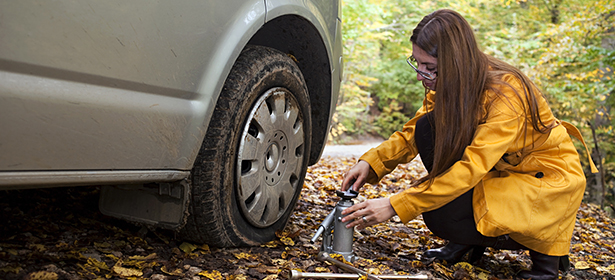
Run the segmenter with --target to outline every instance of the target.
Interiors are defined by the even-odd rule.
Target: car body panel
[[[215,89],[221,87],[218,81],[232,65],[232,56],[237,56],[241,48],[230,48],[234,53],[223,54],[230,45],[235,46],[238,42],[223,43],[229,40],[237,41],[237,34],[245,34],[244,42],[264,21],[264,3],[260,1],[239,1],[232,2],[194,1],[180,10],[172,1],[117,1],[59,2],[43,1],[38,4],[19,1],[2,4],[2,23],[0,49],[1,67],[4,82],[0,94],[0,112],[2,137],[0,170],[51,170],[142,169],[190,169],[204,135],[205,110],[215,105]],[[23,16],[19,11],[28,8],[27,19],[12,18]],[[33,24],[30,26],[10,26],[13,22]],[[220,14],[233,14],[237,17],[215,18]],[[229,64],[225,67],[211,67],[209,64]],[[252,14],[253,18],[239,17],[244,14]]]
[[[198,152],[219,93],[234,62],[243,48],[267,21],[289,14],[305,18],[323,35],[323,44],[333,56],[329,57],[330,70],[341,76],[341,40],[339,10],[324,9],[332,4],[326,0],[314,1],[295,1],[293,6],[278,0],[184,1],[181,5],[174,1],[137,0],[133,1],[110,0],[106,1],[45,1],[24,0],[0,2],[0,189],[63,185],[114,184],[180,180],[187,177]],[[332,81],[329,120],[335,107],[340,80]]]

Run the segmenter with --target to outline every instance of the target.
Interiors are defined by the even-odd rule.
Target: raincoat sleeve
[[[396,212],[403,222],[407,222],[424,212],[436,209],[448,203],[471,189],[480,182],[491,169],[502,157],[518,136],[523,126],[522,118],[515,108],[521,108],[519,104],[508,100],[519,100],[515,98],[505,99],[498,98],[490,107],[485,123],[479,125],[475,133],[473,141],[466,149],[461,159],[446,171],[436,178],[431,186],[426,182],[416,187],[407,189],[390,197],[390,202]]]
[[[414,135],[416,123],[420,118],[428,112],[433,105],[433,92],[429,92],[423,102],[423,106],[418,110],[413,118],[404,125],[402,131],[397,131],[393,134],[385,141],[378,146],[367,151],[359,160],[363,160],[369,163],[371,167],[375,172],[376,176],[371,176],[367,178],[367,183],[376,184],[380,179],[394,170],[398,164],[408,163],[415,158],[418,153],[414,140]]]

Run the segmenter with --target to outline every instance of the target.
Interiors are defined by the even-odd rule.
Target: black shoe
[[[473,264],[480,260],[484,254],[486,247],[480,246],[473,246],[472,251],[472,253],[469,260],[469,263]]]
[[[485,249],[485,247],[458,244],[450,242],[443,247],[436,249],[431,249],[426,251],[423,255],[424,258],[433,258],[445,261],[450,264],[453,264],[459,262],[463,256],[471,250],[474,249],[470,262],[473,262],[479,259],[482,255]]]
[[[570,261],[568,255],[563,256],[559,257],[559,270],[563,272],[565,272],[569,270],[570,268]]]
[[[560,266],[560,262],[564,267],[561,268],[565,270],[569,268],[565,265],[567,262],[569,267],[569,261],[567,256],[562,257],[546,255],[532,250],[530,250],[530,256],[533,264],[531,271],[522,271],[517,274],[517,277],[522,279],[543,280],[553,280],[558,279],[558,269]]]

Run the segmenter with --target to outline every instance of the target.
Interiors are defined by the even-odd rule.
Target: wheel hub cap
[[[278,145],[274,143],[270,146],[266,155],[266,167],[267,171],[271,172],[277,166],[279,158],[279,149]]]
[[[258,99],[249,114],[245,124],[239,145],[237,164],[236,187],[237,199],[243,216],[254,226],[263,228],[271,225],[278,221],[290,206],[294,196],[300,190],[299,179],[304,159],[304,139],[303,116],[298,103],[292,94],[284,88],[272,88]]]

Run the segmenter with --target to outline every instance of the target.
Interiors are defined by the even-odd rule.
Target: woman
[[[580,138],[579,130],[554,118],[545,99],[533,83],[517,69],[480,51],[471,27],[462,16],[452,10],[438,10],[422,19],[410,38],[413,48],[412,55],[408,61],[427,90],[423,105],[412,119],[404,125],[402,132],[397,132],[379,146],[368,151],[346,175],[342,184],[342,191],[351,188],[358,190],[365,183],[375,183],[401,163],[407,163],[419,154],[429,174],[406,190],[390,197],[365,201],[347,209],[343,221],[362,228],[382,222],[397,214],[404,223],[421,214],[428,228],[436,235],[450,241],[442,248],[425,251],[424,257],[456,262],[473,248],[473,258],[480,257],[486,247],[501,249],[529,249],[533,265],[531,271],[521,271],[518,276],[527,279],[558,279],[558,268],[565,269],[576,213],[584,193],[585,179],[578,155],[568,133]]]

